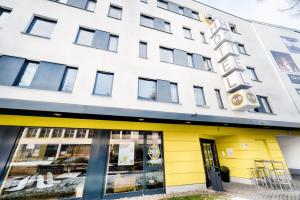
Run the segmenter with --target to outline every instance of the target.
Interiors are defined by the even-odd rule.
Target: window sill
[[[196,105],[197,108],[203,108],[208,109],[211,108],[207,105]]]
[[[171,32],[164,31],[162,30],[156,29],[152,27],[150,27],[140,24],[140,26],[154,30],[165,33],[170,34],[174,34]]]
[[[138,97],[137,100],[146,101],[147,102],[151,102],[162,103],[172,105],[183,105],[179,102],[164,102],[155,100],[147,99],[142,98]]]
[[[39,38],[47,39],[49,40],[52,38],[50,37],[42,36],[34,34],[24,32],[20,32],[23,34],[29,36],[33,36]]]
[[[108,95],[100,94],[91,93],[92,96],[101,97],[105,97],[109,98],[113,96],[112,95]]]
[[[113,51],[105,49],[102,49],[90,46],[82,44],[80,44],[73,42],[74,46],[75,45],[91,48],[94,49],[101,50],[114,53],[118,53],[118,51]]]
[[[61,5],[67,6],[81,10],[86,11],[93,13],[96,11],[93,11],[81,8],[74,6],[64,3],[59,2],[54,0],[48,0],[56,3],[57,3]]]
[[[107,17],[118,20],[120,20],[121,22],[122,18],[119,18],[107,15]]]

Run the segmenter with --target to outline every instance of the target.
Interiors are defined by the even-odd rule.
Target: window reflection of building
[[[92,138],[74,138],[74,134],[76,133],[77,129],[49,128],[24,128],[20,141],[17,147],[4,182],[0,191],[1,193],[1,198],[8,199],[16,198],[21,199],[54,199],[76,197],[81,197],[86,176],[86,171],[90,154]],[[93,130],[82,129],[81,133],[89,134],[89,132],[94,133]],[[68,137],[62,136],[67,133]]]

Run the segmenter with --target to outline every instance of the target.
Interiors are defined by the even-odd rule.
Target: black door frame
[[[209,187],[211,186],[211,182],[210,182],[206,166],[205,159],[204,149],[203,145],[204,143],[208,143],[212,145],[212,149],[213,159],[214,166],[219,167],[220,167],[220,166],[217,150],[216,144],[215,140],[209,139],[200,138],[200,140],[199,138],[200,144],[202,155],[203,164],[205,172],[206,182],[206,186]]]

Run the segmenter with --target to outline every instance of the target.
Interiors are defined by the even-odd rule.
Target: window
[[[183,16],[184,12],[184,7],[179,6],[179,14],[182,14]]]
[[[197,106],[205,106],[206,104],[204,93],[203,88],[201,87],[194,86],[194,91],[196,103]]]
[[[0,7],[0,28],[3,27],[7,20],[9,15],[11,12],[11,10],[5,9]]]
[[[65,129],[64,139],[65,138],[74,138],[76,130],[77,129]]]
[[[93,41],[95,31],[83,28],[80,28],[78,34],[76,41],[77,45],[78,44],[84,45],[91,46]]]
[[[218,105],[220,109],[224,109],[224,105],[222,99],[222,97],[220,91],[221,90],[215,89],[215,92],[218,103]]]
[[[198,20],[199,20],[199,13],[194,11],[192,11],[192,18]]]
[[[118,38],[120,38],[116,35],[110,34],[109,32],[98,30],[93,30],[85,28],[80,27],[78,33],[75,43],[96,48],[98,49],[109,50],[107,51],[117,52],[118,42]]]
[[[236,25],[232,24],[229,24],[231,32],[236,33],[237,33]]]
[[[53,129],[52,136],[50,137],[55,138],[61,138],[62,137],[63,129]]]
[[[245,54],[246,56],[247,53],[244,45],[239,43],[236,43],[238,50],[240,54]]]
[[[122,9],[123,8],[119,7],[113,5],[110,5],[109,12],[108,16],[113,18],[120,19],[121,19],[122,15]]]
[[[139,57],[142,58],[147,58],[147,43],[145,42],[139,42]]]
[[[37,70],[39,63],[35,62],[28,61],[26,64],[25,70],[24,71],[20,80],[17,84],[19,86],[26,87],[30,87],[32,81]]]
[[[139,79],[138,88],[138,98],[152,100],[156,100],[157,90],[156,81],[154,80],[143,79]]]
[[[194,66],[193,59],[193,55],[188,53],[187,56],[188,66],[193,68]]]
[[[300,95],[300,89],[296,89],[297,94]]]
[[[247,69],[249,73],[251,80],[258,81],[258,78],[254,68],[250,67],[247,67]]]
[[[173,63],[174,63],[174,59],[173,50],[171,49],[160,47],[160,60],[164,62]]]
[[[261,96],[257,95],[257,96],[260,106],[259,108],[255,108],[254,110],[255,112],[264,113],[271,114],[273,113],[269,103],[268,100],[268,98],[266,97]]]
[[[50,1],[60,2],[60,3],[68,5],[74,7],[90,11],[94,12],[92,11],[94,11],[96,6],[97,0],[78,0],[74,1],[66,0],[52,0]]]
[[[188,39],[192,39],[191,29],[184,27],[183,28],[184,37]]]
[[[39,138],[48,138],[50,135],[51,129],[49,128],[42,128],[40,131]]]
[[[35,16],[34,16],[28,28],[27,27],[26,33],[33,35],[42,36],[40,37],[50,38],[54,28],[57,22],[53,20],[43,18]]]
[[[141,0],[141,2],[146,3],[148,3],[147,0]]]
[[[178,93],[177,83],[172,83],[170,84],[171,88],[171,99],[172,103],[178,103],[179,102]]]
[[[205,70],[209,71],[213,71],[213,67],[212,64],[211,59],[206,57],[203,57],[204,64]]]
[[[144,26],[153,28],[154,26],[154,18],[143,15],[142,14],[140,20],[142,21],[140,22],[142,26],[143,25]]]
[[[76,134],[76,138],[85,138],[87,130],[83,129],[78,129]]]
[[[162,19],[148,16],[144,15],[140,15],[140,25],[143,26],[151,28],[165,32],[171,33],[171,29],[170,22],[166,21]]]
[[[93,93],[94,94],[98,95],[111,96],[112,92],[113,76],[113,74],[111,73],[101,72],[97,72],[96,80]]]
[[[109,39],[109,43],[108,50],[110,51],[117,52],[118,42],[118,36],[114,35],[110,35]]]
[[[202,43],[207,43],[206,39],[205,34],[204,32],[200,32],[200,36],[201,36]]]
[[[168,2],[162,0],[158,0],[157,2],[157,6],[161,8],[168,9]]]
[[[70,92],[72,92],[76,77],[77,73],[77,69],[75,68],[67,67],[65,71],[64,77],[62,83],[62,84],[60,88],[61,91]]]

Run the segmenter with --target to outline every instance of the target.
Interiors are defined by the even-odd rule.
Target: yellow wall
[[[235,128],[211,126],[189,125],[168,124],[118,121],[93,120],[83,119],[52,118],[48,117],[34,117],[24,116],[0,115],[0,125],[30,126],[59,127],[88,128],[102,129],[139,130],[162,131],[164,139],[165,168],[166,182],[166,186],[186,185],[190,184],[205,183],[205,176],[200,147],[199,138],[215,139],[216,141],[219,157],[221,165],[225,165],[230,167],[232,176],[244,178],[250,178],[249,170],[253,165],[253,160],[257,158],[261,158],[260,150],[255,142],[256,138],[265,140],[271,155],[272,159],[284,160],[276,140],[275,136],[281,134],[287,134],[287,131],[266,129]],[[233,149],[233,153],[230,157],[226,155],[226,149]],[[244,148],[243,144],[247,144],[247,148]]]

